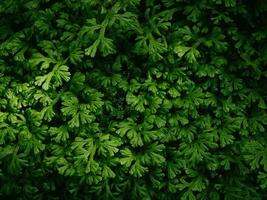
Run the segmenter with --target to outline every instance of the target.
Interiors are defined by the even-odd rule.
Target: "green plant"
[[[266,135],[267,121],[267,88],[266,84],[267,76],[267,3],[262,0],[251,1],[236,0],[35,0],[0,0],[0,199],[130,199],[233,200],[240,199],[255,200],[267,198],[267,139]]]

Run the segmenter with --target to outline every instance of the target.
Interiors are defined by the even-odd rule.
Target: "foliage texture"
[[[248,1],[244,0],[0,0],[0,199],[46,199],[50,200],[73,199],[98,199],[191,200],[254,200],[267,199],[267,104],[267,4],[265,0]]]

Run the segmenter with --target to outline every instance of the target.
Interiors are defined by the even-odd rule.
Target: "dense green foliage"
[[[267,2],[262,0],[75,0],[0,0],[0,199],[46,199],[50,200],[73,199],[106,199],[213,200],[250,200],[267,199],[267,51]]]

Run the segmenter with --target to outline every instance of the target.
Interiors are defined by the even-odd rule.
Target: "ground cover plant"
[[[82,199],[171,200],[254,200],[267,199],[267,69],[267,2],[263,0],[248,1],[244,0],[0,0],[0,199],[7,200],[17,199],[78,200]]]

